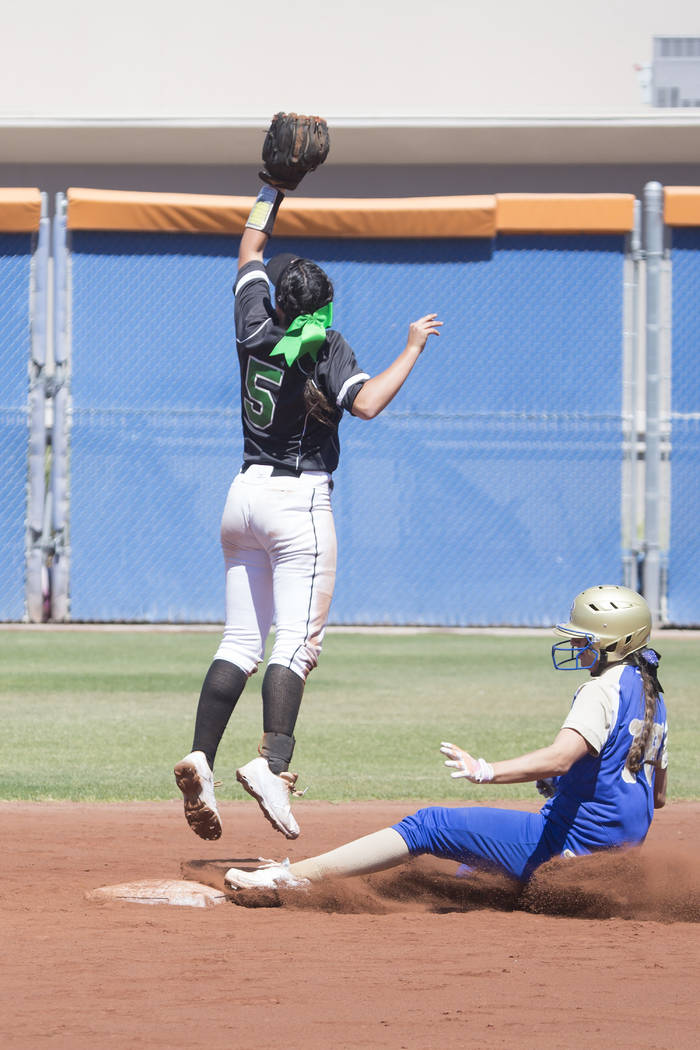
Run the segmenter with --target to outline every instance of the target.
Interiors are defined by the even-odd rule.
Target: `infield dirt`
[[[180,802],[127,804],[0,803],[3,868],[0,896],[4,966],[0,997],[4,1048],[8,1050],[127,1050],[132,1047],[222,1050],[280,1046],[286,1050],[476,1048],[570,1050],[584,1046],[687,1050],[698,1046],[700,954],[700,803],[672,803],[658,813],[645,846],[630,853],[554,862],[542,868],[525,892],[494,876],[454,879],[455,865],[424,858],[381,875],[315,887],[311,893],[283,896],[274,908],[228,903],[208,909],[88,901],[85,895],[99,886],[133,880],[189,877],[216,884],[229,864],[260,856],[301,858],[386,825],[418,807],[401,803],[328,804],[304,800],[295,807],[303,835],[290,844],[271,829],[252,802],[222,803],[223,836],[218,842],[203,843],[185,826]]]

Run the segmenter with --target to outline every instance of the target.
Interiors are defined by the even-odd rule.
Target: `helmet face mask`
[[[575,598],[571,608],[569,622],[555,626],[553,632],[569,641],[555,644],[552,649],[553,662],[556,669],[567,670],[591,669],[597,664],[599,670],[612,663],[619,662],[645,646],[649,639],[651,631],[651,615],[648,605],[642,596],[628,588],[610,585],[602,585],[584,590]],[[597,657],[594,663],[581,663],[583,653],[594,651]],[[580,648],[572,644],[573,640],[585,638],[587,645]]]
[[[599,660],[599,653],[596,647],[596,639],[590,635],[572,631],[570,640],[556,643],[552,646],[552,658],[555,669],[568,671],[591,670]],[[585,645],[574,645],[575,641],[585,640]],[[592,653],[592,659],[584,659],[587,653]],[[564,629],[558,626],[559,631]]]

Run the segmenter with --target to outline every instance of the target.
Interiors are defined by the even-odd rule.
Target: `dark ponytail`
[[[281,309],[288,324],[302,314],[310,314],[332,301],[334,292],[331,280],[319,266],[310,260],[301,258],[292,260],[284,270],[276,287],[276,304]],[[332,424],[337,411],[309,376],[304,391],[304,398],[306,410],[309,415],[326,425]]]

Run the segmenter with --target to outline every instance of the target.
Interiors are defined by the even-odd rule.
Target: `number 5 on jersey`
[[[276,398],[282,383],[283,371],[266,362],[250,357],[247,364],[245,379],[245,392],[243,400],[246,417],[250,425],[260,430],[265,430],[269,428],[273,420],[276,406]]]

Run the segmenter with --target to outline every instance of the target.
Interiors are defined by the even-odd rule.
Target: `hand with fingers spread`
[[[429,336],[432,335],[440,336],[439,328],[443,325],[442,321],[437,320],[437,313],[430,313],[411,323],[409,327],[409,334],[407,342],[407,346],[418,350],[419,354],[423,350]]]
[[[363,419],[372,419],[382,411],[393,399],[400,389],[421,355],[429,335],[438,335],[443,322],[437,320],[437,313],[430,313],[411,323],[406,346],[399,356],[382,372],[366,380],[354,400],[352,407],[352,414]]]
[[[476,759],[466,751],[449,742],[441,742],[440,752],[446,756],[445,766],[455,770],[450,777],[467,779],[475,783],[487,783],[492,781],[494,777],[494,771],[492,766],[482,758]]]

